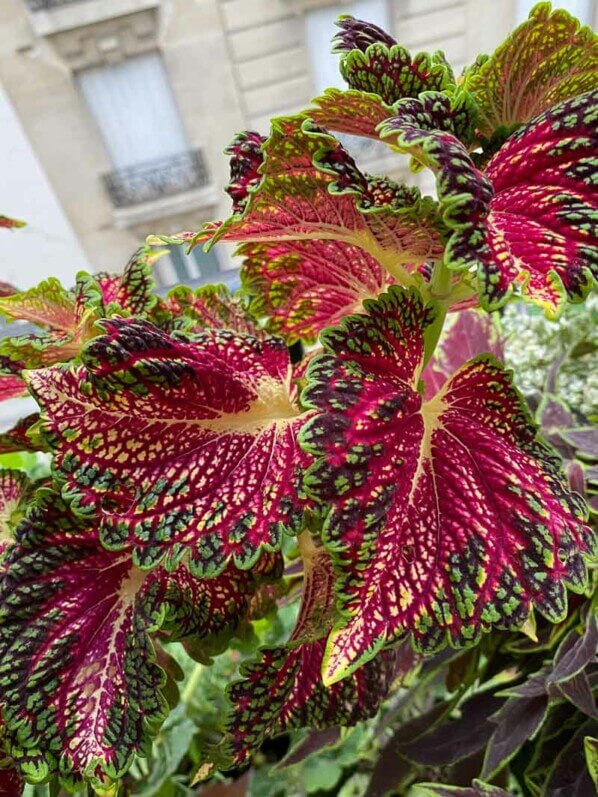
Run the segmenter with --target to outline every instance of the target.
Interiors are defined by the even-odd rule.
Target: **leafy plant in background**
[[[596,489],[596,455],[591,412],[567,405],[556,395],[559,368],[594,351],[588,336],[557,353],[542,394],[527,405],[502,361],[509,339],[488,314],[519,298],[535,304],[554,320],[586,297],[596,276],[597,45],[593,33],[543,2],[492,56],[482,56],[457,79],[441,53],[411,55],[378,27],[343,16],[334,44],[348,91],[329,90],[303,113],[274,120],[269,138],[244,132],[230,145],[232,217],[175,237],[154,236],[118,276],[80,274],[72,291],[52,279],[25,293],[3,291],[1,313],[40,325],[40,334],[11,337],[1,343],[3,397],[32,394],[41,410],[1,436],[2,452],[47,452],[52,473],[4,469],[1,485],[0,674],[4,778],[76,791],[87,786],[102,794],[193,794],[190,784],[232,772],[237,794],[434,795],[589,794],[597,777],[595,530],[583,499]],[[238,242],[244,289],[233,297],[220,286],[155,295],[150,270],[161,243],[211,247],[221,240]],[[436,176],[437,200],[383,176],[364,174],[335,134],[374,138]],[[299,340],[308,354],[292,364],[287,346]]]

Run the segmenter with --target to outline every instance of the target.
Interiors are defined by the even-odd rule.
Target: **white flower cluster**
[[[598,408],[598,294],[589,296],[584,304],[568,305],[557,321],[548,321],[537,307],[521,302],[512,302],[505,308],[500,321],[500,326],[505,343],[505,358],[507,366],[514,369],[517,387],[525,394],[543,391],[551,368],[558,359],[564,357],[562,365],[558,368],[555,393],[571,407],[587,416],[597,415]]]

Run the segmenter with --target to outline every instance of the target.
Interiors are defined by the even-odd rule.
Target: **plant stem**
[[[424,366],[428,363],[435,350],[443,328],[448,308],[450,304],[451,288],[451,272],[442,261],[436,261],[431,280],[429,290],[429,294],[436,304],[437,312],[436,318],[425,333]]]
[[[186,705],[192,696],[197,686],[203,669],[203,665],[197,662],[181,695],[181,701]]]

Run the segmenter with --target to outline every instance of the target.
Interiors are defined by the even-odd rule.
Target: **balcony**
[[[208,187],[210,183],[207,167],[201,149],[197,149],[119,169],[103,176],[104,183],[115,208],[126,208],[148,202],[152,202],[186,192]]]

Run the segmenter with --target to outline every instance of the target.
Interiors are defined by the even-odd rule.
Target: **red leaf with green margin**
[[[8,296],[19,292],[17,288],[10,284],[5,282],[0,281],[0,297]]]
[[[598,270],[598,249],[595,244],[597,203],[590,184],[595,168],[597,104],[598,91],[564,102],[531,121],[512,136],[490,162],[484,175],[476,168],[465,148],[455,137],[457,130],[450,99],[443,95],[424,95],[420,100],[403,100],[396,104],[397,116],[383,124],[381,136],[392,138],[398,148],[411,154],[436,173],[438,194],[445,224],[453,231],[446,246],[444,260],[447,265],[455,269],[477,268],[483,303],[490,310],[506,302],[515,282],[522,283],[522,296],[543,306],[548,317],[557,316],[566,299],[579,301],[586,295]]]
[[[45,332],[3,339],[0,343],[0,360],[6,362],[11,370],[40,367],[71,359],[77,355],[83,344],[95,334],[93,327],[101,312],[101,292],[95,280],[82,271],[77,277],[75,289],[69,292],[53,277],[27,291],[0,299],[0,313],[15,320],[25,320],[46,328]]]
[[[12,373],[8,374],[4,373],[0,375],[0,401],[24,397],[28,395],[27,387],[23,379],[17,375]],[[0,359],[2,359],[1,354]]]
[[[71,329],[75,312],[75,301],[72,293],[66,290],[57,279],[51,277],[32,289],[0,298],[0,313],[12,320],[24,320],[46,328],[67,331]]]
[[[226,723],[226,733],[214,760],[227,762],[225,768],[244,763],[263,741],[287,730],[308,727],[320,729],[336,725],[352,725],[373,715],[386,695],[399,670],[400,650],[384,651],[374,660],[355,672],[353,676],[329,688],[322,683],[321,670],[326,634],[330,627],[334,608],[333,572],[328,554],[322,549],[314,548],[305,559],[304,593],[296,628],[287,644],[261,650],[260,658],[241,666],[241,679],[233,683],[227,692],[233,707]],[[408,661],[413,663],[413,654],[407,650]]]
[[[251,308],[256,317],[267,317],[267,329],[274,334],[279,334],[291,343],[299,339],[313,343],[321,330],[337,323],[346,315],[361,310],[363,299],[376,297],[395,281],[373,257],[358,247],[335,241],[304,241],[298,240],[267,243],[251,243],[242,245],[237,253],[244,257],[242,272],[243,287],[252,298]]]
[[[562,9],[551,10],[550,2],[535,5],[528,20],[521,24],[491,56],[481,59],[466,72],[463,86],[474,94],[479,110],[478,129],[483,136],[490,137],[500,128],[512,129],[562,101],[598,87],[598,39],[590,27],[581,27],[577,20]]]
[[[443,220],[451,232],[444,253],[444,262],[452,268],[462,270],[477,267],[480,256],[487,250],[484,224],[493,194],[492,183],[474,164],[460,137],[466,137],[472,121],[472,111],[466,95],[460,95],[456,98],[437,92],[429,92],[416,99],[401,99],[395,106],[395,115],[380,127],[380,138],[389,139],[401,151],[412,155],[418,163],[430,168],[436,175],[436,186]]]
[[[242,570],[253,566],[262,549],[275,550],[280,546],[282,530],[294,531],[302,516],[302,504],[295,494],[306,458],[296,446],[296,435],[305,418],[296,405],[287,348],[280,339],[263,340],[229,331],[209,331],[196,335],[192,343],[176,340],[144,320],[116,319],[100,322],[107,334],[91,342],[81,354],[81,367],[62,366],[28,373],[29,385],[43,409],[42,415],[56,447],[56,466],[80,510],[99,512],[101,540],[106,547],[116,550],[133,545],[135,564],[152,568],[167,557],[170,566],[185,554],[195,575],[217,575],[231,558]]]
[[[30,480],[23,471],[8,469],[0,469],[0,563],[8,546],[13,537],[15,527],[22,517],[32,492]]]
[[[98,547],[97,535],[82,528],[55,495],[44,496],[20,533],[20,544],[7,555],[4,579],[0,585],[0,675],[3,685],[3,717],[18,746],[12,753],[26,774],[34,780],[44,779],[48,773],[59,769],[64,777],[88,776],[102,782],[102,773],[115,778],[128,767],[134,752],[142,751],[146,737],[158,728],[167,709],[159,691],[164,677],[155,663],[148,632],[159,627],[160,616],[156,593],[159,582],[134,568],[127,554],[116,555]]]
[[[179,285],[172,289],[168,295],[167,308],[176,317],[182,316],[190,320],[189,331],[195,332],[207,329],[228,329],[238,332],[247,333],[257,337],[265,337],[265,332],[252,318],[241,298],[231,294],[227,286],[223,284],[202,286],[194,291],[187,286]]]
[[[594,182],[598,159],[598,90],[561,103],[530,122],[514,134],[488,164],[486,172],[494,187],[487,224],[487,246],[480,252],[483,264],[481,275],[483,297],[488,307],[499,305],[506,299],[514,282],[522,283],[522,296],[545,308],[548,317],[557,317],[566,300],[578,301],[584,298],[598,274],[598,203]]]
[[[256,570],[242,571],[229,564],[217,578],[199,579],[193,576],[185,566],[179,566],[172,577],[164,573],[162,577],[165,583],[163,598],[165,606],[165,617],[162,628],[169,633],[170,639],[177,639],[193,636],[194,643],[225,631],[232,632],[248,614],[255,591],[255,587],[259,579],[280,575],[281,565],[279,556],[272,556],[263,575]]]
[[[58,770],[67,783],[76,783],[86,776],[96,783],[117,777],[127,769],[135,753],[143,753],[166,714],[166,704],[160,692],[165,677],[157,663],[149,634],[164,622],[173,636],[189,632],[205,638],[240,617],[252,585],[252,574],[228,572],[204,583],[192,580],[183,564],[172,574],[160,568],[149,574],[134,568],[128,551],[113,553],[100,547],[94,527],[72,514],[55,492],[38,490],[37,502],[17,531],[17,543],[6,556],[4,577],[0,587],[0,675],[3,685],[3,715],[14,744],[12,752],[26,775],[37,781]]]
[[[419,53],[412,57],[409,51],[377,27],[349,16],[343,16],[337,23],[341,30],[333,40],[333,52],[343,53],[340,60],[340,73],[351,89],[379,95],[386,104],[391,105],[404,97],[416,97],[424,91],[441,91],[455,87],[454,75],[443,56],[438,59],[427,53]]]
[[[392,273],[408,279],[404,264],[414,265],[440,256],[442,248],[436,227],[438,223],[435,206],[431,199],[423,200],[418,190],[361,174],[339,142],[302,116],[274,119],[271,135],[263,147],[264,161],[260,168],[262,180],[250,193],[243,214],[235,214],[222,224],[208,224],[197,236],[197,241],[205,241],[210,246],[220,240],[243,242],[289,241],[310,239],[339,241],[362,248]],[[333,163],[345,172],[345,180],[341,189],[334,194],[328,189],[339,180],[339,173],[330,174]]]
[[[378,139],[377,127],[394,114],[392,108],[384,103],[378,95],[355,90],[344,91],[336,88],[329,88],[323,94],[312,101],[316,107],[309,109],[308,114],[313,121],[325,128],[342,133]]]
[[[67,361],[75,357],[81,347],[82,342],[74,339],[72,334],[53,330],[44,333],[12,337],[3,339],[0,343],[0,357],[6,357],[15,361],[22,361],[25,368],[38,368],[62,361]]]
[[[0,228],[12,229],[19,228],[26,226],[26,222],[8,217],[4,215],[0,215]]]
[[[0,434],[0,454],[22,451],[36,451],[43,450],[44,446],[41,440],[32,438],[27,434],[35,425],[39,420],[39,413],[33,413],[21,419],[9,430]]]
[[[332,554],[338,578],[338,602],[342,617],[328,641],[325,681],[332,684],[372,657],[383,645],[411,632],[418,647],[432,650],[448,640],[453,646],[472,645],[489,627],[519,628],[534,604],[551,621],[561,620],[566,611],[566,584],[576,591],[583,590],[588,576],[582,554],[592,554],[597,542],[583,522],[585,509],[579,496],[568,493],[555,455],[535,437],[535,429],[510,376],[491,355],[480,356],[463,366],[430,401],[424,403],[416,389],[423,364],[425,331],[436,319],[433,305],[424,306],[419,293],[394,286],[378,300],[365,302],[366,315],[355,315],[321,336],[326,354],[314,357],[308,369],[308,386],[301,397],[306,406],[320,411],[301,431],[300,445],[318,458],[305,477],[305,485],[314,497],[333,506],[325,522],[323,541]]]
[[[0,797],[19,797],[22,793],[24,785],[20,773],[13,768],[5,769],[0,769]]]
[[[148,246],[142,246],[136,250],[125,267],[121,275],[111,275],[104,272],[93,275],[100,287],[106,316],[124,311],[133,316],[144,316],[151,312],[159,298],[154,294],[155,284],[153,277],[153,265],[158,259],[167,254],[167,250],[156,250]]]
[[[259,169],[263,161],[262,147],[267,138],[254,131],[246,131],[237,135],[225,150],[225,154],[231,156],[230,165],[230,181],[225,190],[232,199],[234,213],[242,213],[246,205],[249,191],[259,184],[261,177]]]
[[[449,317],[434,353],[422,373],[422,378],[425,384],[425,398],[430,398],[438,391],[451,375],[467,361],[483,353],[490,353],[501,361],[504,357],[502,341],[492,316],[470,309]]]

